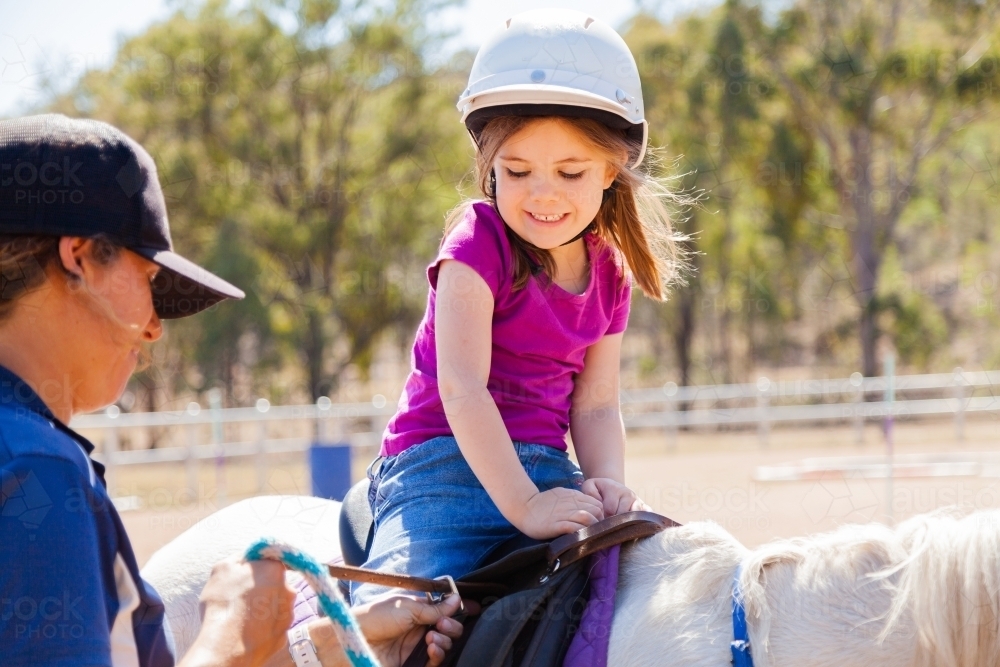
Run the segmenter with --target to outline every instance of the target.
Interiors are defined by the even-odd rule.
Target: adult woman
[[[118,399],[143,353],[143,347],[162,336],[161,319],[188,316],[228,298],[243,298],[238,289],[173,252],[163,198],[152,159],[138,144],[110,125],[55,116],[39,116],[0,123],[0,491],[0,665],[172,665],[175,659],[163,625],[163,606],[154,590],[142,580],[126,533],[105,488],[102,466],[89,458],[94,446],[66,426],[74,414],[95,410]],[[293,596],[277,563],[246,563],[234,559],[218,565],[203,593],[205,619],[201,634],[181,665],[261,665],[285,646]],[[359,621],[389,659],[420,639],[419,624],[435,624],[439,632],[426,633],[432,656],[438,662],[461,626],[447,617],[458,601],[437,608],[407,599],[369,608]],[[327,667],[341,663],[330,636],[318,644]],[[268,664],[292,663],[287,655]]]

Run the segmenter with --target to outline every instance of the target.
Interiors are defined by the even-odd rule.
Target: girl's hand
[[[608,516],[612,516],[629,511],[651,511],[650,507],[639,498],[635,493],[619,482],[608,478],[592,478],[585,481],[581,489],[583,493],[601,502],[604,514]]]
[[[531,496],[524,506],[523,513],[515,525],[521,532],[535,539],[542,540],[549,539],[579,530],[604,518],[601,502],[588,495],[572,489],[562,488],[554,488]]]

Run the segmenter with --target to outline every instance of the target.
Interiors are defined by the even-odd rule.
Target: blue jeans
[[[374,517],[375,533],[366,568],[423,577],[451,576],[457,578],[471,571],[480,560],[495,547],[518,534],[518,530],[504,518],[467,463],[454,437],[438,437],[407,449],[374,465],[370,471],[369,499]],[[584,476],[565,452],[543,445],[513,442],[523,469],[541,491],[557,487],[580,488]],[[387,587],[351,582],[351,605],[363,604],[388,591]]]

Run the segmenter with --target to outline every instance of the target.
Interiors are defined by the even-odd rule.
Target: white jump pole
[[[886,517],[889,524],[893,524],[893,482],[894,472],[893,468],[894,448],[893,432],[894,418],[894,404],[895,396],[894,388],[895,358],[893,352],[888,352],[884,361],[884,374],[887,383],[885,393],[886,414],[884,420],[884,433],[886,445],[887,472],[886,479]]]

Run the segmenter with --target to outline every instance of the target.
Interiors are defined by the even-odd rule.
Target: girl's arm
[[[646,505],[631,491],[624,486],[624,454],[625,432],[621,416],[619,395],[620,355],[623,333],[605,336],[587,350],[583,371],[576,376],[570,416],[570,429],[575,451],[586,481],[582,491],[602,501],[605,514],[609,516],[634,509],[647,509]]]
[[[584,361],[584,369],[576,376],[570,416],[570,430],[579,463],[586,478],[607,478],[624,484],[624,451],[625,433],[620,411],[619,393],[620,355],[623,333],[605,336],[587,350]]]
[[[552,489],[541,494],[522,467],[497,407],[487,387],[490,371],[492,344],[493,295],[483,278],[470,267],[456,260],[444,260],[439,269],[436,291],[435,332],[439,391],[450,427],[467,462],[501,513],[522,532],[537,539],[546,539],[583,528],[603,518],[601,503],[581,492],[568,489]]]

